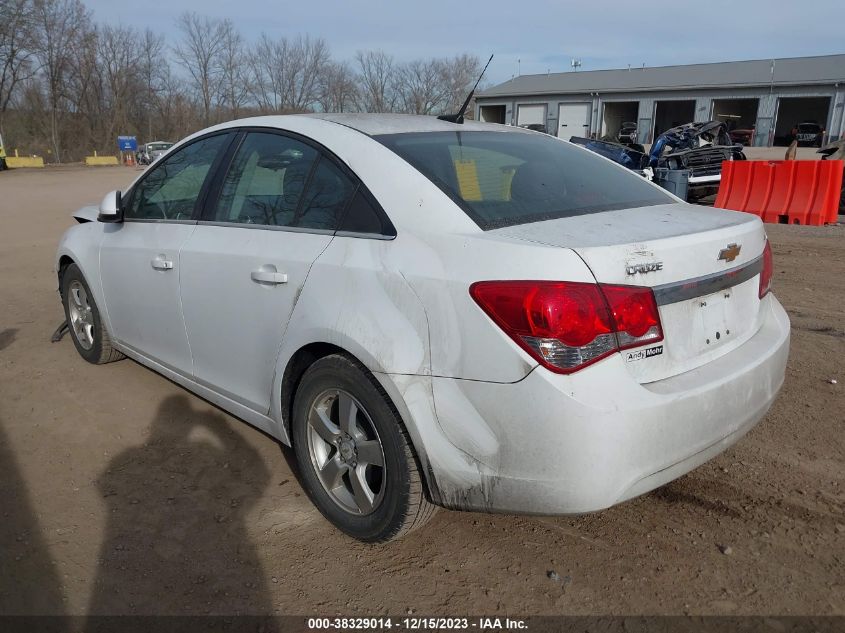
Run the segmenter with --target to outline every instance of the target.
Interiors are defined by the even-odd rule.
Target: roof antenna
[[[437,117],[438,119],[459,124],[464,124],[464,115],[468,107],[476,89],[493,58],[493,53],[491,55],[469,94],[463,104],[458,113],[454,114],[444,114]]]

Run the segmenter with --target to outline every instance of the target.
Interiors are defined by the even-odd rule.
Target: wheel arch
[[[334,354],[346,356],[360,366],[377,387],[383,393],[410,437],[413,450],[418,461],[418,466],[428,498],[436,501],[439,497],[437,484],[431,471],[427,454],[419,432],[413,422],[413,418],[399,390],[388,374],[381,372],[344,347],[324,341],[316,341],[301,346],[289,358],[282,373],[278,391],[279,422],[282,427],[283,435],[292,447],[293,435],[291,425],[295,395],[302,378],[309,367],[322,358]]]
[[[69,266],[76,263],[70,255],[66,254],[62,254],[58,260],[57,267],[58,289],[61,296],[63,289],[63,279],[66,271]]]

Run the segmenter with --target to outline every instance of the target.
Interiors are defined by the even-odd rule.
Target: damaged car
[[[733,143],[722,121],[710,121],[703,123],[690,123],[672,128],[659,135],[647,154],[627,145],[572,136],[570,141],[588,148],[650,178],[655,168],[664,168],[672,170],[689,170],[687,201],[691,202],[716,193],[721,179],[722,162],[726,160],[742,160],[746,158],[741,146]],[[648,169],[638,166],[644,163]]]
[[[73,344],[82,359],[98,365],[130,357],[292,447],[302,487],[321,513],[340,530],[365,542],[393,540],[425,524],[437,505],[458,510],[539,514],[578,514],[608,508],[672,481],[729,448],[764,417],[783,383],[790,336],[789,318],[771,291],[773,256],[760,218],[751,214],[687,205],[628,169],[556,137],[510,126],[409,115],[313,114],[246,118],[203,130],[179,142],[123,191],[107,193],[99,207],[82,208],[59,244],[55,259],[58,287]]]
[[[745,160],[746,158],[741,146],[732,141],[723,122],[719,121],[711,121],[702,123],[690,123],[672,128],[663,133],[656,139],[649,152],[649,163],[652,168],[660,167],[675,170],[689,170],[689,187],[688,200],[692,201],[717,193],[721,178],[722,162],[729,160]]]

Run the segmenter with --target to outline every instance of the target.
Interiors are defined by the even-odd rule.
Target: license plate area
[[[695,320],[696,346],[700,352],[706,352],[722,345],[732,337],[732,327],[735,323],[735,306],[732,300],[733,289],[729,288],[694,300],[697,304],[697,308],[694,312]]]

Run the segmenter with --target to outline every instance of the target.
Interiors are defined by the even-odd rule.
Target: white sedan
[[[59,245],[56,261],[60,292],[74,344],[84,359],[99,364],[129,356],[294,448],[303,485],[318,509],[342,531],[364,541],[389,541],[425,523],[437,505],[455,509],[544,514],[584,513],[609,507],[671,481],[731,446],[764,416],[783,382],[789,342],[789,318],[770,291],[773,261],[762,223],[754,215],[688,205],[622,167],[568,142],[520,128],[399,115],[302,115],[254,118],[220,125],[187,137],[122,193],[110,192],[98,208],[82,209]]]

